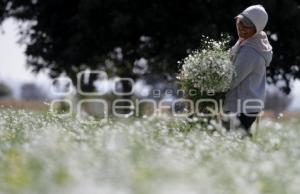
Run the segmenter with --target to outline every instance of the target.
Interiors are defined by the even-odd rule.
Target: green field
[[[167,117],[119,120],[112,120],[105,122],[81,123],[74,118],[63,118],[47,113],[38,113],[18,110],[0,110],[0,194],[131,194],[219,194],[269,194],[300,194],[300,129],[298,121],[289,120],[281,123],[265,119],[261,123],[260,128],[255,134],[253,139],[241,139],[238,132],[225,133],[222,129],[212,132],[214,127],[210,125],[205,128],[195,122],[191,123],[184,119]]]

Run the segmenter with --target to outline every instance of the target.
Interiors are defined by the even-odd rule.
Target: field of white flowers
[[[35,113],[26,111],[6,110],[0,110],[0,194],[141,194],[219,194],[254,194],[258,193],[267,194],[296,194],[300,193],[300,129],[297,125],[297,121],[292,121],[279,123],[268,120],[263,120],[253,139],[240,139],[237,133],[210,132],[211,126],[204,128],[197,123],[191,123],[186,120],[167,117],[119,120],[107,122],[81,123],[72,118],[63,118],[47,113]]]

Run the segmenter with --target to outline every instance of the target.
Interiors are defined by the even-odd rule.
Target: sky
[[[26,58],[24,52],[26,47],[17,43],[19,39],[18,31],[17,22],[12,19],[8,19],[4,21],[0,27],[0,82],[4,82],[12,88],[14,93],[18,96],[18,90],[22,83],[27,82],[33,82],[40,86],[44,86],[48,85],[52,83],[51,81],[45,73],[41,73],[35,76],[26,66]]]
[[[32,74],[26,66],[26,58],[24,52],[26,47],[17,43],[19,39],[17,22],[12,19],[6,19],[0,27],[0,82],[4,82],[12,88],[15,95],[18,96],[19,89],[22,83],[27,82],[33,82],[39,86],[49,87],[52,82],[50,78],[44,73],[40,73],[37,75]],[[292,94],[294,97],[289,110],[300,110],[300,81],[295,81],[293,91],[292,89]]]

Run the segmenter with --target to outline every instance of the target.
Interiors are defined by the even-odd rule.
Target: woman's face
[[[256,32],[256,28],[254,27],[249,27],[244,25],[240,20],[240,18],[237,18],[236,21],[236,25],[238,36],[243,39],[247,39],[254,35]]]

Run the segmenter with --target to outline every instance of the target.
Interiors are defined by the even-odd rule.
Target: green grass
[[[238,132],[226,133],[220,131],[212,132],[198,124],[189,122],[183,119],[167,117],[138,119],[117,120],[106,122],[82,123],[73,118],[63,118],[47,113],[37,113],[25,111],[7,110],[0,110],[0,194],[52,194],[56,193],[63,194],[110,194],[126,193],[131,194],[165,194],[174,193],[191,194],[196,193],[219,194],[254,194],[258,193],[269,194],[298,194],[300,190],[300,130],[296,122],[277,123],[272,121],[264,120],[254,139],[240,139]]]

